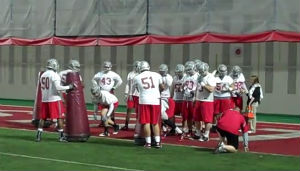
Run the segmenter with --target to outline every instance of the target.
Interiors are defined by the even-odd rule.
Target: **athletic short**
[[[240,95],[239,97],[231,97],[232,108],[234,108],[236,106],[240,108],[240,110],[243,110],[243,99]]]
[[[175,101],[174,115],[181,115],[182,113],[182,107],[183,101]]]
[[[132,100],[128,100],[130,99],[128,97],[127,104],[127,108],[129,109],[136,108],[138,103],[139,97],[137,96],[132,96]]]
[[[191,120],[193,119],[193,115],[194,109],[193,101],[183,101],[182,106],[182,116],[183,120]]]
[[[42,102],[41,109],[40,119],[44,119],[42,120],[48,119],[46,118],[53,119],[64,118],[65,109],[61,100],[60,101],[50,102]]]
[[[139,110],[139,120],[141,124],[157,124],[159,119],[161,115],[161,106],[159,105],[152,105],[140,104],[139,107],[138,112]]]
[[[215,98],[214,101],[214,114],[219,114],[229,109],[231,109],[232,105],[231,103],[231,99],[230,98],[218,99]]]
[[[174,115],[175,103],[173,99],[172,98],[168,98],[168,103],[169,107],[166,111],[166,112],[168,116],[168,118],[172,118]]]
[[[214,106],[214,102],[200,101],[196,101],[194,109],[194,120],[197,121],[202,121],[206,123],[211,123],[213,122]]]
[[[202,121],[201,108],[201,102],[200,101],[196,101],[194,105],[193,120],[197,122],[198,122]]]
[[[109,108],[109,106],[108,105],[104,105],[98,104],[98,110],[101,110],[105,108]],[[116,110],[118,106],[119,103],[117,102],[115,103],[114,104],[114,110]]]
[[[238,135],[233,134],[229,132],[223,130],[217,127],[217,130],[221,136],[222,137],[226,137],[227,141],[227,145],[231,145],[235,147],[235,149],[238,149],[239,144]]]

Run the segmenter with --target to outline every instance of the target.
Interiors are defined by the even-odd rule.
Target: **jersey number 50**
[[[144,89],[155,88],[155,85],[154,85],[152,77],[150,76],[151,77],[147,77],[141,78],[141,81],[144,86],[143,87]]]

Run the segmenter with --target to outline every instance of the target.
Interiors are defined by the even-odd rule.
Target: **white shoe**
[[[99,136],[102,137],[106,137],[111,135],[107,132],[102,132],[104,133],[100,133]]]
[[[177,127],[176,126],[175,131],[177,134],[182,134],[183,133],[181,129]]]

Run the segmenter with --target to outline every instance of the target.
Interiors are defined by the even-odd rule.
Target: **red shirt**
[[[226,110],[222,115],[222,116],[218,122],[217,127],[225,131],[232,133],[232,134],[239,135],[239,129],[241,129],[243,133],[244,132],[248,131],[248,127],[243,115],[238,111],[230,109],[228,110]]]

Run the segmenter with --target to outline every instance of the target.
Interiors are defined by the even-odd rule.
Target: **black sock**
[[[167,125],[171,127],[172,130],[175,130],[176,126],[174,122],[173,122],[169,119],[167,120],[162,121]]]

